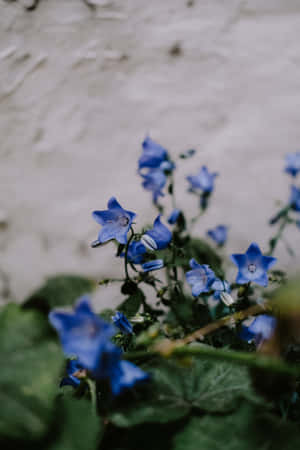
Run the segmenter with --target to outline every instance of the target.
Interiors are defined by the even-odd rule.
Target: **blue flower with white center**
[[[300,170],[300,152],[295,152],[297,153],[290,153],[286,155],[285,160],[286,163],[285,172],[290,174],[292,177],[296,177]]]
[[[139,159],[138,164],[139,170],[143,168],[159,168],[162,162],[166,160],[168,155],[167,150],[153,140],[149,137],[146,137],[142,144],[143,149],[143,153]]]
[[[267,256],[262,255],[261,251],[257,243],[252,243],[249,247],[245,254],[235,254],[231,255],[231,259],[238,268],[238,272],[236,280],[236,283],[241,284],[245,284],[249,282],[254,282],[264,287],[268,285],[268,280],[267,271],[276,263],[277,259],[273,257]]]
[[[228,229],[228,227],[224,225],[220,225],[215,228],[207,231],[207,235],[216,242],[216,244],[220,246],[224,245],[227,239]]]
[[[229,283],[225,280],[221,280],[217,278],[212,282],[211,289],[215,291],[213,295],[214,299],[219,300],[220,300],[222,291],[224,293],[228,293],[228,295],[231,291],[231,288]]]
[[[158,198],[165,195],[162,191],[166,184],[167,178],[164,172],[160,169],[151,169],[145,174],[141,174],[144,180],[142,183],[143,188],[153,193],[152,194],[154,204],[156,204],[158,200]]]
[[[144,272],[155,271],[153,270],[158,270],[164,267],[164,263],[162,259],[157,259],[155,260],[149,261],[143,264],[142,263],[142,268]]]
[[[133,328],[131,324],[127,318],[122,312],[116,311],[116,313],[112,318],[114,324],[125,334],[132,334],[133,330]]]
[[[172,232],[163,224],[162,224],[160,219],[161,215],[158,215],[155,220],[152,229],[145,232],[141,239],[142,243],[151,251],[159,250],[167,248],[172,239]]]
[[[198,264],[196,260],[192,258],[189,263],[192,270],[187,272],[186,277],[187,282],[191,285],[192,289],[192,296],[196,297],[203,293],[209,292],[212,288],[212,284],[216,278],[215,274],[211,268],[207,265],[202,265]]]
[[[110,383],[112,392],[116,395],[122,392],[123,390],[131,387],[136,383],[147,379],[148,375],[132,364],[126,361],[121,360],[122,353],[121,349],[112,343],[110,339],[116,332],[115,327],[94,314],[90,306],[88,297],[84,296],[78,300],[73,313],[68,313],[57,310],[52,311],[49,315],[50,322],[58,332],[64,352],[68,355],[76,355],[84,368],[90,370],[96,379],[107,379]],[[76,372],[71,375],[75,377]]]
[[[134,241],[129,244],[127,253],[128,261],[129,261],[134,264],[141,264],[144,260],[144,256],[146,252],[146,248],[145,247],[142,243],[141,241]],[[122,252],[119,256],[124,257],[125,256],[125,252]]]
[[[95,314],[91,308],[88,296],[84,296],[79,299],[75,305],[74,312],[65,312],[58,310],[53,310],[49,315],[49,320],[52,325],[58,332],[64,352],[67,356],[76,356],[84,367],[92,371],[97,371],[102,363],[101,359],[107,348],[110,343],[110,338],[115,334],[116,330],[114,326],[106,322]]]
[[[176,208],[174,209],[173,210],[168,218],[168,223],[172,225],[174,225],[177,221],[181,212],[179,209]]]
[[[102,226],[98,236],[98,240],[100,243],[104,243],[112,239],[116,239],[119,243],[123,244],[127,244],[127,234],[131,226],[132,222],[136,216],[136,214],[130,211],[124,210],[121,206],[117,201],[115,197],[112,197],[108,202],[108,210],[98,211],[94,211],[92,214],[93,218]]]
[[[84,367],[82,365],[77,359],[72,359],[74,360],[68,360],[67,365],[67,372],[68,376],[63,378],[60,383],[60,387],[68,385],[73,387],[75,388],[79,386],[81,378],[84,378],[86,375],[86,371]]]
[[[293,210],[300,212],[300,189],[293,185],[291,187],[290,204]]]
[[[271,338],[275,330],[276,324],[276,320],[274,317],[267,315],[261,315],[253,319],[249,325],[247,320],[242,325],[242,329],[240,333],[240,338],[249,342],[254,341],[258,346],[262,342]]]
[[[132,387],[137,383],[143,382],[149,379],[149,375],[133,364],[130,361],[120,360],[118,364],[116,364],[111,372],[110,379],[111,388],[114,395],[118,395],[124,391]]]
[[[193,175],[187,176],[187,180],[189,181],[190,185],[190,190],[192,191],[196,191],[200,190],[204,193],[208,194],[212,192],[214,188],[214,183],[215,177],[219,174],[215,172],[211,173],[209,172],[206,166],[202,166],[197,175]]]

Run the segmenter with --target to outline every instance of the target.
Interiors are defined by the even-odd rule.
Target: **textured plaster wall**
[[[20,301],[47,276],[61,271],[83,273],[101,278],[122,270],[114,258],[112,244],[96,250],[89,249],[89,242],[96,238],[98,228],[89,215],[93,209],[104,209],[109,196],[115,195],[124,207],[137,212],[140,226],[152,220],[156,211],[151,206],[149,193],[143,192],[136,171],[136,161],[140,152],[140,142],[147,133],[167,147],[173,156],[190,147],[198,149],[196,158],[183,163],[177,174],[177,195],[179,203],[194,215],[196,208],[195,198],[186,196],[184,177],[205,163],[212,169],[220,172],[212,206],[207,215],[194,230],[202,236],[208,227],[223,223],[231,224],[228,251],[244,251],[254,239],[264,248],[271,232],[266,221],[276,209],[275,200],[287,198],[290,181],[282,171],[284,154],[300,149],[300,0],[151,0],[133,0],[97,1],[98,5],[93,11],[80,0],[41,0],[36,11],[26,12],[22,1],[9,3],[0,0],[0,183],[0,244],[1,294]],[[280,246],[276,255],[281,258],[278,266],[296,270],[300,259],[291,259]],[[300,241],[300,232],[294,231],[287,237],[297,251]],[[170,50],[177,42],[182,50],[176,55],[170,54]],[[107,290],[105,303],[111,301]]]

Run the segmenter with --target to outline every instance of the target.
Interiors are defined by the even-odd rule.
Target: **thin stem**
[[[126,354],[126,358],[132,360],[150,358],[158,355],[169,356],[192,356],[201,357],[208,359],[223,361],[227,361],[239,365],[244,365],[250,368],[262,369],[271,371],[277,373],[298,376],[300,375],[300,365],[290,365],[279,359],[272,357],[260,355],[256,353],[252,353],[233,351],[232,350],[218,349],[206,345],[190,346],[182,345],[180,346],[173,346],[168,352],[163,352],[157,349],[147,352],[146,351],[132,352]]]
[[[128,252],[129,246],[134,236],[134,231],[132,227],[130,227],[131,235],[128,240],[126,244],[125,250],[124,261],[124,265],[126,280],[131,280],[131,279],[128,272]]]
[[[289,223],[288,211],[287,209],[285,213],[282,217],[282,221],[278,230],[274,237],[270,239],[270,246],[268,254],[270,256],[272,256],[279,241],[282,236],[282,235],[287,224]]]
[[[88,383],[90,393],[92,406],[92,410],[93,414],[96,414],[97,412],[97,397],[96,386],[96,382],[88,378],[86,380],[87,385]]]

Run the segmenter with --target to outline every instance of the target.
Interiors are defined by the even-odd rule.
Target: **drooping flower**
[[[75,355],[82,366],[90,371],[96,379],[107,379],[110,383],[112,392],[117,395],[125,389],[132,387],[136,383],[149,378],[147,374],[132,364],[121,359],[122,353],[121,349],[112,343],[110,339],[115,333],[115,327],[94,314],[89,303],[88,297],[84,296],[77,301],[74,312],[62,312],[58,310],[52,311],[49,315],[50,322],[58,332],[64,352],[68,355]]]
[[[262,255],[261,251],[257,243],[252,243],[249,247],[245,254],[235,254],[231,255],[231,259],[238,268],[238,272],[236,280],[236,283],[241,284],[245,284],[249,282],[254,282],[264,287],[268,285],[268,280],[267,271],[276,263],[277,259],[273,257],[267,256]]]
[[[290,153],[286,155],[285,160],[286,163],[285,172],[290,174],[292,177],[296,177],[300,170],[300,152],[295,152],[297,153]]]
[[[149,261],[143,264],[142,263],[142,268],[144,272],[147,272],[157,270],[163,268],[164,264],[163,260],[161,259],[157,259],[155,260]]]
[[[173,210],[168,218],[168,223],[172,225],[174,225],[177,221],[181,212],[179,209],[176,208],[174,209]]]
[[[159,168],[162,162],[167,159],[167,150],[153,140],[149,137],[146,137],[142,144],[143,149],[143,153],[139,159],[138,164],[139,170],[143,168]]]
[[[116,313],[112,318],[114,324],[125,334],[132,334],[133,330],[133,328],[131,324],[127,318],[122,312],[116,311]]]
[[[76,359],[71,359],[73,360],[68,360],[67,365],[67,372],[68,376],[63,378],[60,383],[60,387],[68,385],[73,387],[76,388],[80,384],[82,377],[83,379],[86,375],[86,370],[80,362]]]
[[[300,189],[293,185],[291,186],[290,203],[290,204],[293,209],[298,212],[300,212]]]
[[[192,289],[192,295],[196,297],[202,293],[205,293],[210,291],[212,287],[212,284],[216,278],[214,273],[212,269],[206,264],[202,265],[198,264],[196,260],[193,257],[190,261],[190,266],[192,270],[187,272],[186,277],[187,283],[191,285]]]
[[[276,325],[276,319],[271,316],[263,314],[253,319],[249,325],[247,320],[242,325],[242,329],[240,335],[241,339],[245,340],[248,342],[254,340],[255,344],[258,345],[264,341],[270,339],[274,332]]]
[[[76,356],[84,367],[94,372],[101,364],[101,357],[111,337],[115,334],[116,330],[114,326],[106,322],[92,311],[88,296],[83,296],[75,304],[74,312],[66,312],[58,310],[53,310],[49,315],[50,322],[57,331],[59,335],[64,353],[68,356]]]
[[[152,195],[154,204],[156,204],[160,196],[164,196],[165,195],[162,191],[162,190],[166,184],[167,178],[165,174],[162,170],[158,169],[151,169],[145,174],[141,174],[144,180],[141,185],[145,188],[144,189],[152,192]]]
[[[228,295],[231,291],[231,288],[229,283],[225,280],[222,280],[218,278],[216,278],[213,282],[211,286],[211,289],[215,291],[213,295],[213,296],[216,300],[220,300],[221,296],[221,293],[228,293]]]
[[[224,245],[227,239],[228,229],[228,227],[224,225],[220,225],[215,228],[207,231],[207,235],[216,242],[216,244],[220,246]]]
[[[108,203],[108,210],[96,211],[92,213],[93,218],[102,226],[98,236],[98,241],[102,243],[106,242],[112,239],[116,239],[119,243],[123,244],[127,244],[127,234],[131,226],[133,220],[136,216],[136,214],[130,211],[124,210],[121,206],[117,201],[115,197],[111,197]]]
[[[190,185],[190,189],[193,191],[197,191],[199,190],[205,193],[210,193],[213,191],[214,187],[214,183],[215,177],[219,174],[215,172],[211,173],[209,172],[206,166],[201,166],[203,167],[199,170],[198,174],[194,175],[187,176],[187,180],[189,181]]]
[[[145,247],[141,241],[134,241],[129,244],[127,253],[128,261],[129,261],[134,264],[141,264],[144,260],[144,256],[146,252],[146,248]],[[125,256],[125,252],[122,252],[120,256],[123,257]]]
[[[172,232],[162,223],[160,219],[161,215],[158,215],[154,221],[153,228],[145,232],[141,239],[142,243],[150,250],[159,250],[164,249],[168,246],[172,239]],[[146,239],[150,237],[150,240]]]

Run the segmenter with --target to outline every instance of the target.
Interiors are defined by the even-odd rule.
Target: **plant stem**
[[[96,384],[94,381],[88,378],[86,380],[87,385],[88,384],[91,397],[92,410],[93,414],[96,414],[97,412],[97,399]]]
[[[128,272],[128,249],[131,242],[134,236],[134,231],[132,227],[130,227],[131,235],[128,240],[126,244],[125,251],[124,261],[124,265],[126,280],[131,280],[131,279]]]

